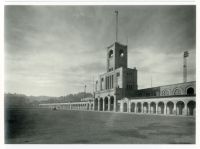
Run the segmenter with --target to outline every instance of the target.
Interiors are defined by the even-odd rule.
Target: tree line
[[[91,93],[87,93],[81,92],[79,93],[66,95],[66,96],[55,97],[43,96],[27,96],[23,94],[11,93],[5,93],[4,96],[4,103],[6,108],[11,108],[32,107],[37,107],[42,103],[54,103],[71,102],[77,102],[81,101],[81,98],[88,97],[92,97],[92,95]]]

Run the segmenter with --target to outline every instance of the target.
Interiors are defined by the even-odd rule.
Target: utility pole
[[[95,98],[95,86],[94,75],[93,76],[93,95]]]
[[[184,83],[187,82],[187,58],[189,55],[188,51],[185,51],[183,57],[183,81]]]
[[[86,88],[87,86],[85,84],[84,89],[84,99],[86,96]]]
[[[118,42],[118,11],[115,11],[116,17],[116,42]]]
[[[128,46],[128,34],[126,38],[127,38],[126,41],[127,39],[127,46]]]

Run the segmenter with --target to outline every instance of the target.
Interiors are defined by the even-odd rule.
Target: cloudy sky
[[[6,6],[5,11],[5,92],[10,92],[23,93],[29,95],[37,95],[60,96],[83,91],[85,83],[87,86],[87,91],[93,91],[93,80],[100,74],[106,72],[106,47],[112,44],[115,39],[115,19],[114,10],[119,10],[119,40],[121,43],[128,44],[128,66],[131,68],[136,67],[138,70],[138,88],[146,88],[151,86],[151,75],[152,77],[153,86],[157,86],[183,82],[183,71],[183,52],[189,50],[188,65],[188,81],[195,80],[196,67],[195,69],[196,53],[195,47],[196,41],[195,36],[196,33],[195,6]]]

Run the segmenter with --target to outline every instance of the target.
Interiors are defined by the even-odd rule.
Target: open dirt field
[[[49,109],[10,109],[6,111],[5,127],[7,127],[5,133],[5,143],[12,144],[188,144],[195,143],[195,118],[193,117],[158,116],[154,115],[138,115],[122,113],[95,112],[83,111],[66,111],[68,110],[60,111],[52,111]]]

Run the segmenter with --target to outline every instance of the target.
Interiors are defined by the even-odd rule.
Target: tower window
[[[120,75],[119,71],[117,74],[117,77],[121,76]]]
[[[113,50],[110,50],[109,54],[109,58],[113,57]]]
[[[119,51],[119,56],[122,57],[124,56],[124,53],[122,49]]]
[[[114,68],[111,68],[110,67],[109,72],[114,70],[112,69]]]

